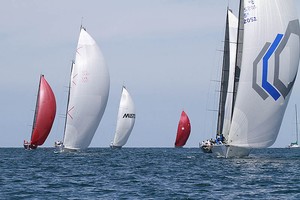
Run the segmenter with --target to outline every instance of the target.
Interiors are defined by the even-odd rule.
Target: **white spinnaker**
[[[228,86],[226,98],[225,109],[224,117],[223,130],[223,136],[227,139],[228,139],[228,135],[229,133],[232,115],[232,110],[233,92],[234,78],[235,62],[236,58],[237,36],[238,21],[237,17],[233,15],[233,14],[229,9],[228,12],[228,16],[229,36],[229,41],[224,41],[229,43],[229,69]]]
[[[66,127],[64,138],[64,147],[68,149],[85,149],[89,146],[105,110],[109,94],[110,81],[108,69],[105,64],[103,56],[98,46],[93,38],[82,28],[80,32],[76,53],[76,57],[71,76],[70,89],[70,94],[67,112]]]
[[[134,103],[131,96],[125,87],[123,87],[122,92],[119,108],[117,122],[116,130],[114,139],[113,144],[113,146],[121,147],[126,144],[127,141],[131,133],[134,126],[135,120],[135,108]]]
[[[280,93],[280,97],[276,100],[271,96],[269,92],[264,89],[261,89],[269,96],[264,100],[255,89],[254,91],[253,85],[256,75],[256,82],[259,87],[262,87],[263,68],[262,59],[255,65],[256,59],[260,57],[259,54],[263,52],[263,48],[268,42],[271,46],[278,34],[282,34],[286,37],[286,32],[291,21],[298,20],[297,13],[295,9],[295,5],[292,0],[264,0],[260,1],[256,0],[250,1],[244,0],[244,8],[245,14],[243,53],[240,78],[229,137],[229,144],[236,146],[240,146],[258,148],[270,147],[276,140],[282,121],[284,114],[291,93],[291,89],[285,98]],[[299,22],[297,21],[289,28],[294,30],[296,34],[291,34],[284,48],[280,54],[279,71],[279,79],[286,85],[293,81],[297,73],[299,61]],[[275,52],[271,54],[268,60],[267,82],[274,86],[275,68]],[[254,66],[258,67],[256,71]],[[264,53],[263,57],[267,56]]]

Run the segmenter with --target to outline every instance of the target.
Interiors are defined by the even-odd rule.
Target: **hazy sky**
[[[210,110],[217,109],[218,88],[215,81],[219,79],[222,56],[226,11],[228,4],[237,15],[238,0],[72,0],[53,0],[49,1],[31,0],[2,0],[0,6],[0,50],[1,54],[0,65],[1,72],[0,85],[0,136],[0,147],[22,147],[24,139],[30,140],[39,76],[42,72],[56,94],[57,106],[57,115],[51,132],[44,146],[53,146],[55,140],[62,140],[67,99],[67,94],[71,62],[74,58],[81,22],[98,43],[104,55],[110,74],[111,83],[109,100],[104,115],[92,142],[91,147],[108,147],[114,136],[116,121],[122,86],[124,83],[136,103],[136,123],[126,147],[173,147],[180,115],[183,108],[187,113],[191,121],[192,131],[186,147],[198,147],[198,142],[214,136],[216,128],[216,112]],[[295,84],[279,135],[273,147],[285,147],[295,139],[295,123],[294,104],[299,103],[300,109],[300,84],[299,77]],[[300,12],[300,1],[295,1],[298,9]]]

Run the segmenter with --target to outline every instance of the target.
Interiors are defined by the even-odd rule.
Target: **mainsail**
[[[228,138],[229,130],[232,117],[232,110],[234,90],[235,63],[236,59],[236,50],[237,46],[236,43],[237,37],[238,19],[233,15],[232,11],[228,9],[227,12],[226,26],[225,35],[222,71],[220,96],[219,101],[219,107],[217,127],[217,135],[223,135],[224,139]]]
[[[188,139],[191,131],[191,128],[190,121],[186,113],[187,112],[182,111],[178,125],[176,139],[175,143],[175,147],[183,147]]]
[[[103,56],[98,46],[93,38],[88,34],[84,28],[81,28],[77,47],[75,60],[72,67],[70,83],[69,99],[67,108],[65,130],[63,144],[66,149],[78,150],[88,148],[97,129],[105,110],[109,94],[110,81],[108,69],[105,64]]]
[[[31,135],[31,139],[29,143],[25,142],[23,146],[27,149],[33,149],[37,148],[37,146],[43,145],[49,134],[51,130],[54,120],[56,112],[56,102],[54,94],[50,86],[44,77],[44,75],[41,75],[39,84],[35,113],[33,124],[32,134]]]
[[[127,141],[131,133],[135,123],[135,118],[136,116],[134,103],[130,94],[129,94],[127,89],[123,86],[122,91],[121,98],[119,106],[117,121],[116,129],[114,139],[111,145],[111,147],[121,147],[126,144]]]

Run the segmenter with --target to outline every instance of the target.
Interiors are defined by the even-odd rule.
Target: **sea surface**
[[[241,159],[231,159],[217,158],[210,154],[202,153],[199,148],[124,148],[120,149],[100,148],[91,148],[86,151],[80,152],[59,153],[53,148],[40,148],[30,151],[19,148],[0,148],[0,199],[231,199],[300,199],[300,149],[269,148],[253,151],[249,157]]]

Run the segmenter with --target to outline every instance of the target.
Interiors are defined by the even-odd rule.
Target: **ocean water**
[[[253,151],[249,157],[241,159],[231,159],[217,158],[210,154],[203,154],[199,148],[124,148],[120,149],[100,148],[91,148],[84,152],[60,153],[55,152],[54,148],[41,148],[31,151],[26,151],[22,148],[0,148],[0,199],[300,199],[300,149],[279,149],[272,148]]]

